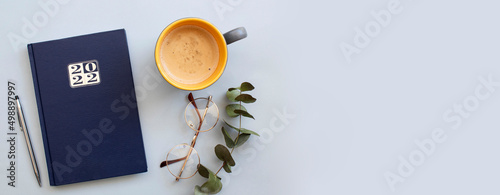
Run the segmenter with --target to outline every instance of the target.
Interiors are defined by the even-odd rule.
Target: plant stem
[[[223,167],[225,165],[225,161],[223,164],[218,170],[215,174],[217,177],[217,175]]]
[[[224,162],[215,174],[217,177],[217,175],[223,167],[224,166],[226,162]],[[239,127],[241,130],[242,117],[240,114],[239,119]],[[241,135],[241,132],[238,132],[238,134],[236,138],[235,137],[235,141],[234,143],[236,144],[240,135]],[[230,153],[231,155],[236,147],[236,145],[231,149]],[[242,107],[242,103],[240,100],[239,102],[240,106],[240,111]],[[240,94],[241,96],[241,92],[240,90]]]
[[[239,127],[241,130],[242,117],[240,114],[239,119]],[[241,134],[239,131],[238,134],[235,140],[235,143],[237,143],[238,139]],[[232,148],[230,153],[232,154],[234,149],[236,148],[236,146]],[[241,109],[242,104],[240,100],[239,104],[240,102],[240,111]],[[240,93],[241,95],[241,92]]]

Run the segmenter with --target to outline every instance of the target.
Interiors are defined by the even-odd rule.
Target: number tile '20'
[[[89,86],[92,85],[96,85],[100,83],[99,67],[98,62],[97,60],[90,60],[86,61],[73,63],[68,64],[68,71],[70,87],[74,88],[79,87]]]

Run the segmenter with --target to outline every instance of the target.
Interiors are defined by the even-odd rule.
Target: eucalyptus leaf
[[[209,194],[201,191],[201,187],[197,185],[196,185],[194,190],[194,194],[197,195],[207,195]]]
[[[240,89],[242,92],[246,91],[250,91],[254,89],[255,88],[251,83],[247,82],[243,82],[240,87]]]
[[[236,97],[240,95],[240,91],[238,90],[230,90],[232,89],[236,89],[234,88],[230,88],[226,93],[226,95],[228,99],[229,100],[233,102],[237,102],[237,100],[235,100]]]
[[[205,167],[201,164],[199,164],[198,167],[198,172],[202,177],[209,178],[209,174],[214,172],[212,172],[212,171]],[[217,177],[218,179],[222,179],[218,176]]]
[[[226,163],[224,163],[223,168],[227,173],[231,173],[232,171],[231,172],[231,167]]]
[[[255,135],[260,136],[259,134],[253,131],[243,128],[238,128],[231,125],[226,121],[224,119],[225,124],[226,124],[230,127],[234,129],[239,132],[244,133],[251,134]]]
[[[235,143],[235,147],[238,147],[244,144],[249,138],[251,134],[243,133],[242,134],[241,133]]]
[[[228,149],[224,146],[220,144],[218,144],[215,148],[215,152],[218,159],[225,162],[229,165],[231,166],[235,166],[235,162]]]
[[[235,109],[237,110],[232,111],[235,113],[239,115],[245,116],[246,117],[251,118],[255,120],[255,118],[245,110]]]
[[[200,191],[203,192],[211,194],[214,194],[220,192],[222,185],[221,180],[217,178],[215,174],[212,172],[210,172],[209,176],[208,181],[203,184],[200,188]]]
[[[230,124],[226,121],[224,119],[225,124],[232,128],[233,129],[237,130],[238,132],[239,130],[240,129]]]
[[[237,104],[230,104],[226,106],[226,113],[231,117],[236,117],[240,115],[236,113],[234,111],[238,109],[238,110],[242,110],[246,111],[246,109],[243,105]]]
[[[255,98],[248,94],[241,94],[237,96],[234,99],[237,101],[241,101],[245,103],[253,103],[257,100]]]
[[[252,134],[257,136],[261,136],[259,134],[251,130],[249,130],[245,128],[241,128],[240,127],[239,132],[248,134]]]
[[[226,131],[224,127],[221,128],[221,129],[224,136],[225,142],[227,147],[232,148],[236,145],[235,144],[234,142],[227,131]]]
[[[212,172],[210,171],[205,167],[201,164],[199,164],[198,167],[198,172],[202,177],[209,178],[209,172]]]

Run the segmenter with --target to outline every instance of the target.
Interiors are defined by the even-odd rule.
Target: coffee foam
[[[206,30],[200,27],[192,25],[184,25],[172,30],[165,38],[161,46],[160,53],[161,64],[167,75],[177,82],[184,84],[195,84],[200,83],[209,78],[215,71],[218,65],[219,55],[218,46],[214,37]]]

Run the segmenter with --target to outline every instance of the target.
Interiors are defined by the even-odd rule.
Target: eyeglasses
[[[186,123],[190,128],[196,132],[190,144],[185,143],[174,146],[168,153],[165,161],[160,164],[160,168],[166,166],[171,174],[176,177],[176,182],[180,179],[187,179],[192,177],[196,174],[198,170],[197,168],[200,163],[200,158],[197,151],[194,148],[197,139],[200,132],[207,132],[215,127],[219,118],[219,111],[217,105],[212,100],[212,96],[208,96],[208,98],[198,98],[194,99],[191,92],[188,97],[190,101],[186,107],[184,115]],[[198,107],[203,106],[205,107]]]

